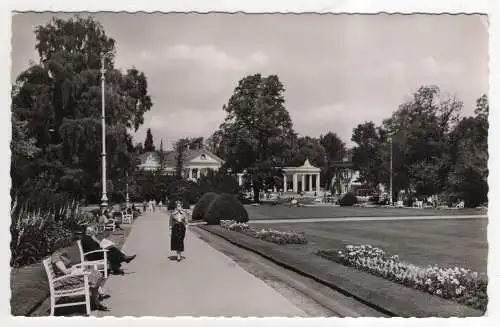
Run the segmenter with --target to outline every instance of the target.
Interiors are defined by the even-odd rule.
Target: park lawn
[[[418,216],[434,216],[470,215],[487,215],[487,209],[435,209],[427,208],[423,209],[403,208],[383,208],[379,207],[373,208],[354,207],[324,206],[296,207],[292,207],[285,205],[273,205],[263,204],[259,206],[246,205],[250,220],[265,219],[286,219],[309,218],[332,218],[355,217],[395,217]]]
[[[10,273],[11,289],[11,314],[15,316],[22,316],[31,315],[34,310],[39,315],[45,315],[50,305],[48,302],[49,290],[47,275],[43,266],[42,261],[34,264],[18,268],[12,268]],[[129,226],[123,226],[123,231],[116,230],[113,234],[106,232],[100,237],[105,237],[113,241],[121,247],[124,243],[131,229]],[[76,244],[68,248],[68,254],[73,262],[80,262],[79,251]]]
[[[482,218],[451,219],[391,221],[324,222],[308,223],[251,224],[255,228],[273,228],[281,230],[292,230],[298,232],[304,232],[308,241],[308,245],[286,245],[295,251],[307,253],[313,253],[318,250],[341,249],[346,245],[358,245],[367,244],[382,248],[390,255],[395,254],[399,255],[401,261],[423,266],[433,265],[444,266],[457,266],[471,269],[480,273],[486,273],[487,269],[488,246],[487,239],[487,219]]]
[[[228,241],[255,252],[276,263],[286,268],[314,279],[344,294],[379,310],[383,315],[403,317],[461,317],[480,316],[484,314],[482,311],[420,291],[338,263],[322,258],[314,253],[327,243],[331,246],[333,242],[320,243],[315,239],[311,240],[311,233],[305,236],[311,241],[307,244],[292,244],[280,245],[265,241],[234,231],[230,231],[216,225],[201,225],[196,228],[204,229],[222,237]],[[287,224],[262,224],[263,228],[278,228],[282,230],[300,230],[299,225],[307,225],[301,223]],[[316,231],[322,228],[316,223],[317,227]],[[332,222],[327,222],[332,225],[338,223]]]

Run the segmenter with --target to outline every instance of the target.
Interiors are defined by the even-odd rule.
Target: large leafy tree
[[[449,137],[451,132],[458,122],[463,103],[454,98],[448,98],[442,99],[439,88],[435,86],[422,86],[413,94],[413,98],[399,106],[398,110],[393,113],[392,117],[384,121],[384,128],[389,135],[393,135],[394,179],[394,190],[404,189],[408,191],[414,190],[421,195],[431,195],[440,193],[444,189],[450,169],[450,160],[447,149]]]
[[[463,118],[455,128],[452,133],[450,139],[450,155],[453,168],[448,178],[448,189],[452,200],[463,199],[467,207],[474,207],[479,205],[487,200],[488,186],[487,180],[488,176],[488,119],[489,107],[487,95],[483,95],[476,103],[475,116]]]
[[[247,173],[245,177],[248,185],[252,185],[255,197],[254,201],[258,201],[259,190],[277,185],[280,181],[279,167],[284,166],[287,150],[291,149],[294,137],[293,126],[289,114],[284,105],[284,88],[277,75],[271,75],[267,77],[263,77],[259,74],[247,76],[240,80],[228,102],[223,108],[227,115],[225,120],[213,137],[212,141],[217,149],[217,153],[226,159],[227,166],[235,171],[242,171],[246,169]]]
[[[17,77],[12,98],[12,108],[14,120],[25,122],[25,138],[36,140],[34,145],[41,150],[39,155],[29,163],[30,171],[37,172],[25,178],[37,180],[42,174],[49,174],[61,191],[74,193],[75,197],[98,193],[100,176],[101,108],[100,59],[102,54],[106,53],[105,59],[106,77],[105,94],[107,134],[108,174],[112,186],[113,182],[125,172],[133,162],[132,156],[133,148],[128,130],[132,129],[136,130],[143,122],[143,114],[151,109],[152,103],[147,91],[147,80],[144,74],[134,68],[128,69],[125,73],[114,68],[115,40],[107,36],[101,24],[93,19],[76,16],[67,20],[53,18],[50,22],[35,29],[36,49],[39,56],[39,63],[33,63]],[[23,187],[20,180],[13,179],[13,188],[20,192]],[[19,170],[17,162],[13,162],[13,170]]]
[[[384,165],[384,152],[386,149],[384,131],[376,127],[374,123],[370,121],[358,125],[353,131],[351,140],[357,144],[353,149],[353,154],[352,161],[356,170],[359,171],[360,179],[369,186],[375,188],[380,182],[385,182],[384,177],[386,171]]]

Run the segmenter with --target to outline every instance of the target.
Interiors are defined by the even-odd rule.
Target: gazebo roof
[[[316,172],[314,173],[320,172],[320,168],[318,168],[312,165],[309,160],[307,157],[303,165],[298,167],[285,167],[283,170],[287,172]]]

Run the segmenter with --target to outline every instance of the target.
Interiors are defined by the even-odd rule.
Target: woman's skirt
[[[186,229],[184,223],[174,222],[172,227],[171,238],[171,251],[184,251],[184,241]]]

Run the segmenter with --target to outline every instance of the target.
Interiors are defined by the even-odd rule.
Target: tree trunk
[[[255,203],[259,203],[260,201],[260,196],[259,198],[260,192],[260,188],[254,184],[253,189],[254,197],[254,201]]]

